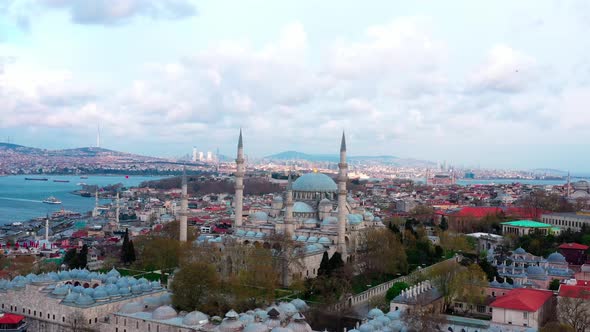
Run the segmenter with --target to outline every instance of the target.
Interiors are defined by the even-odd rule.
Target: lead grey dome
[[[156,308],[152,314],[152,318],[154,319],[161,320],[165,320],[173,318],[175,318],[177,315],[176,311],[171,307],[166,305]]]
[[[292,187],[294,191],[319,192],[337,192],[337,186],[333,179],[326,175],[322,173],[308,173],[303,175],[293,182]]]

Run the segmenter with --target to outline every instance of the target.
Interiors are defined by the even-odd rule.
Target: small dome
[[[103,300],[108,299],[109,296],[104,286],[98,286],[95,290],[93,296],[94,299],[97,300]]]
[[[245,325],[252,323],[255,321],[254,314],[242,313],[240,314],[239,315],[239,320]]]
[[[309,243],[314,243],[318,242],[318,238],[314,236],[310,236],[307,241]]]
[[[177,315],[176,311],[171,307],[167,305],[166,305],[156,308],[152,314],[152,318],[158,320],[166,320],[168,319],[175,318]]]
[[[70,292],[63,300],[62,302],[65,303],[75,303],[75,302],[80,295],[79,293]]]
[[[360,326],[358,330],[361,332],[372,332],[376,329],[375,328],[372,324],[366,323],[365,323],[361,325]]]
[[[65,286],[57,286],[50,294],[56,297],[64,297],[68,294],[69,290],[69,287]]]
[[[243,329],[244,325],[238,318],[239,318],[239,316],[234,310],[230,310],[230,311],[226,313],[225,317],[222,322],[218,327],[219,332],[233,332],[238,331]]]
[[[277,326],[279,327],[275,327],[270,331],[273,332],[294,332],[293,330],[287,327],[283,327]]]
[[[199,311],[193,311],[184,316],[182,322],[183,325],[192,326],[199,325],[207,323],[209,319],[207,315]]]
[[[281,195],[276,195],[273,197],[273,201],[276,202],[283,202],[283,199]]]
[[[141,285],[136,284],[131,287],[131,293],[133,294],[137,294],[135,295],[143,293],[143,291]]]
[[[109,296],[119,296],[120,294],[119,290],[117,286],[113,284],[108,284],[110,285],[105,286],[107,292]]]
[[[550,263],[566,263],[566,261],[565,257],[561,254],[557,252],[554,252],[548,256],[547,261]]]
[[[399,311],[391,311],[386,314],[387,318],[388,317],[393,321],[400,319],[401,315],[401,312]]]
[[[84,287],[80,286],[76,286],[72,288],[72,291],[79,293],[82,293],[84,291]]]
[[[94,289],[92,288],[86,288],[81,292],[84,294],[92,297],[94,294]]]
[[[86,306],[91,305],[95,303],[94,299],[88,295],[84,294],[80,294],[78,298],[76,299],[75,304],[82,306]]]
[[[172,303],[172,298],[170,293],[166,293],[160,296],[160,300],[162,304],[166,304],[167,305]]]
[[[297,298],[293,300],[292,299],[291,304],[295,306],[295,307],[299,312],[304,311],[308,309],[308,306],[306,302],[298,298]]]
[[[297,308],[292,304],[288,302],[282,302],[284,303],[280,303],[278,311],[284,314],[288,317],[290,317],[294,315],[298,312]]]
[[[304,202],[295,202],[293,206],[293,212],[296,213],[313,213],[316,211],[310,205]]]
[[[363,216],[362,216],[359,214],[348,214],[347,217],[348,224],[355,225],[359,224],[363,222]]]
[[[114,277],[119,278],[121,276],[119,272],[113,267],[107,274],[107,277]]]
[[[374,308],[370,310],[367,316],[368,316],[369,319],[373,319],[379,317],[379,316],[383,316],[384,314],[381,310],[377,308]]]
[[[521,247],[517,248],[515,251],[514,249],[514,254],[523,255],[521,254],[526,254],[526,251]]]
[[[333,179],[326,175],[322,173],[306,173],[294,181],[291,188],[295,191],[318,192],[337,192],[337,186]]]
[[[542,267],[538,266],[529,266],[526,270],[527,274],[530,275],[544,275],[545,273],[544,269]]]
[[[247,237],[255,237],[256,233],[257,232],[252,231],[248,231],[245,235]]]
[[[133,314],[138,312],[142,312],[144,308],[144,305],[138,302],[129,302],[125,304],[120,308],[119,312],[129,314]]]
[[[332,242],[329,238],[325,237],[321,237],[318,242],[319,244],[326,245],[331,245],[332,243]]]
[[[321,225],[324,227],[329,226],[333,226],[333,227],[337,226],[338,222],[338,221],[337,217],[329,216],[325,218],[324,219]]]
[[[131,295],[131,291],[130,291],[129,287],[122,287],[120,288],[119,289],[119,293],[120,295],[126,297],[124,296],[128,296]]]
[[[259,322],[254,322],[256,323],[250,323],[246,325],[243,331],[244,332],[267,332],[269,331],[268,327],[264,324]]]
[[[144,305],[147,306],[148,309],[154,309],[164,304],[160,301],[160,297],[148,297],[143,300]]]
[[[324,197],[321,201],[320,199],[319,205],[332,205],[332,203],[329,199],[325,198]]]
[[[255,221],[261,221],[265,222],[268,221],[269,216],[268,215],[266,212],[260,211],[258,211],[252,214],[252,220]]]

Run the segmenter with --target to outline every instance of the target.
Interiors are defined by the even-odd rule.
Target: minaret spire
[[[119,225],[120,219],[119,214],[120,216],[120,195],[119,191],[117,191],[116,200],[116,214],[115,218],[116,226],[115,226],[117,230],[119,229]]]
[[[340,152],[340,161],[338,165],[339,168],[338,181],[338,250],[341,254],[344,261],[346,261],[347,255],[346,240],[345,236],[346,232],[347,206],[346,207],[347,193],[346,187],[347,179],[347,170],[348,166],[346,162],[346,149],[345,134],[343,130]]]
[[[185,164],[183,167],[182,179],[181,190],[181,200],[180,223],[180,230],[179,239],[182,243],[187,241],[187,230],[188,200],[187,185],[186,168]]]
[[[569,199],[571,192],[571,182],[570,173],[568,170],[567,181],[567,196]]]
[[[293,200],[292,185],[292,181],[291,168],[288,174],[288,183],[286,195],[285,210],[284,222],[286,235],[290,238],[294,234],[293,213],[293,207],[294,203]]]
[[[245,162],[243,150],[242,130],[240,128],[238,143],[236,163],[235,182],[235,220],[234,227],[238,227],[242,226],[243,204],[243,188],[244,190],[243,180],[245,173]]]

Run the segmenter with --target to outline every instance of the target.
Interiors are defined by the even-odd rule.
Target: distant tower
[[[242,226],[243,204],[243,188],[244,190],[243,180],[245,173],[245,162],[243,150],[242,130],[240,129],[238,145],[236,164],[235,181],[235,224],[234,226],[238,227]]]
[[[213,155],[211,151],[208,151],[207,154],[207,162],[211,162],[213,159]]]
[[[285,226],[285,231],[286,235],[290,238],[294,233],[293,207],[294,203],[293,201],[292,184],[292,179],[291,170],[289,170],[288,179],[288,183],[286,195],[285,210],[284,222]]]
[[[96,147],[99,148],[100,148],[100,124],[97,124],[97,132]]]
[[[179,239],[182,243],[187,241],[187,226],[188,204],[187,182],[186,171],[186,167],[184,167],[183,170],[182,180],[181,199],[180,225],[180,232]]]
[[[193,147],[192,152],[192,161],[195,162],[197,161],[198,156],[198,152],[196,147]]]
[[[346,162],[346,148],[345,135],[343,131],[340,152],[340,161],[338,165],[339,169],[338,180],[338,250],[341,254],[344,261],[346,261],[347,255],[347,251],[345,239],[346,225],[346,216],[347,212],[346,210],[347,192],[346,188],[347,178],[347,168],[348,166]]]
[[[119,214],[120,216],[120,195],[119,191],[117,191],[116,200],[116,212],[115,221],[116,225],[115,226],[117,230],[119,229],[119,225],[120,219]]]
[[[203,151],[199,152],[198,159],[198,160],[202,162],[204,159],[204,153]]]

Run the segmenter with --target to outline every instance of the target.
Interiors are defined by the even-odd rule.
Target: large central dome
[[[326,175],[322,173],[307,173],[300,177],[294,182],[292,187],[294,191],[319,192],[337,192],[337,186],[333,179]]]

